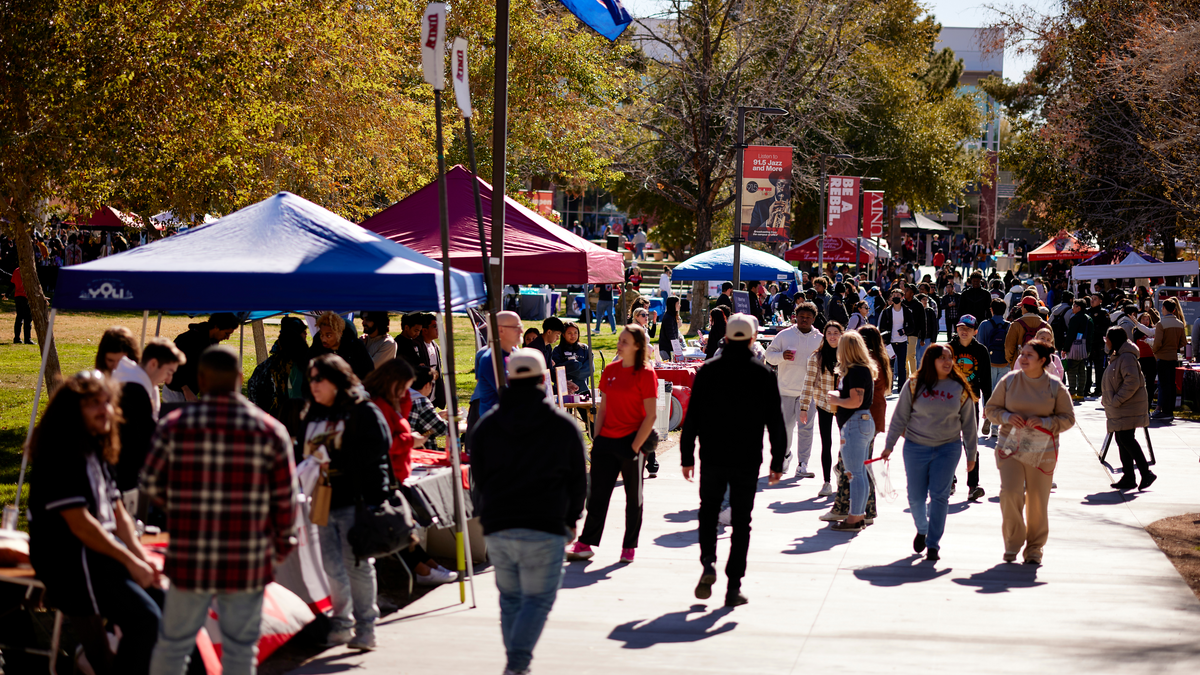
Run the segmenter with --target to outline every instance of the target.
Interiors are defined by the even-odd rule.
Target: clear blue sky
[[[982,27],[995,21],[996,13],[984,7],[985,3],[1001,6],[1011,4],[1002,0],[922,0],[922,4],[928,7],[941,24],[948,27]],[[1006,53],[1004,70],[1006,78],[1018,81],[1033,64],[1028,57],[1020,58],[1011,53]],[[655,13],[659,7],[667,7],[669,3],[658,0],[623,0],[625,7],[636,17],[647,16]],[[1013,6],[1030,6],[1043,12],[1049,12],[1056,4],[1053,0],[1010,0]]]

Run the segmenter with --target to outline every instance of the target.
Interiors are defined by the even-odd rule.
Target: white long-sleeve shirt
[[[807,370],[808,360],[812,353],[819,349],[824,338],[821,332],[812,327],[806,335],[793,325],[777,334],[766,351],[765,362],[777,368],[777,378],[780,394],[786,396],[798,396],[802,393]],[[795,353],[792,361],[784,360],[783,353],[789,350]]]

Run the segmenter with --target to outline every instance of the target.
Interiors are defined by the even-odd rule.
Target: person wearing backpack
[[[1005,345],[1010,325],[1004,318],[1006,307],[1002,299],[994,299],[991,304],[991,317],[980,325],[978,340],[988,349],[990,365],[990,379],[993,390],[1000,379],[1011,370],[1011,361],[1006,361],[1006,354]],[[993,430],[990,422],[985,418],[981,433],[987,435]],[[990,395],[991,391],[984,394]]]
[[[1015,361],[1022,347],[1036,336],[1037,332],[1043,328],[1052,330],[1051,326],[1042,319],[1038,311],[1039,306],[1036,298],[1029,296],[1025,296],[1020,303],[1022,315],[1010,325],[1005,342],[1005,349],[1006,361],[1011,364]]]
[[[1063,300],[1051,309],[1051,316],[1050,323],[1054,333],[1056,351],[1067,352],[1071,345],[1073,336],[1068,336],[1068,324],[1071,314],[1074,296],[1068,291],[1064,291],[1061,295]]]

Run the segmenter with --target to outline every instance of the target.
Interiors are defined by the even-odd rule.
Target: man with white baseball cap
[[[735,314],[728,320],[723,353],[703,364],[696,377],[681,440],[681,462],[684,479],[691,481],[695,466],[695,444],[699,438],[702,467],[700,482],[699,536],[703,572],[694,594],[700,599],[707,599],[716,580],[717,519],[727,487],[729,491],[732,528],[730,558],[726,566],[728,584],[724,605],[732,607],[748,602],[740,590],[749,545],[751,514],[762,461],[762,441],[764,427],[769,431],[771,450],[770,481],[772,485],[780,479],[788,443],[775,373],[754,359],[750,346],[757,336],[757,320],[751,315]]]
[[[565,547],[575,538],[577,522],[583,512],[588,490],[586,455],[580,428],[573,418],[549,404],[543,380],[546,367],[543,355],[535,349],[514,349],[507,363],[508,387],[501,393],[498,404],[481,417],[470,433],[472,470],[480,500],[480,516],[500,596],[502,635],[507,655],[506,674],[528,673],[533,652],[561,584]]]

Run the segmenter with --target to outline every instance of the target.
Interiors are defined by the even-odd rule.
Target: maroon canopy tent
[[[622,254],[598,246],[553,223],[510,198],[506,198],[504,242],[504,284],[591,284],[618,283],[624,280],[624,260]],[[448,198],[451,266],[467,272],[483,272],[478,230],[471,179],[478,180],[483,203],[485,238],[491,242],[491,204],[493,191],[490,184],[473,176],[464,166],[457,165],[446,174]],[[440,258],[441,246],[438,212],[437,183],[433,182],[361,223],[362,227],[428,256]]]

